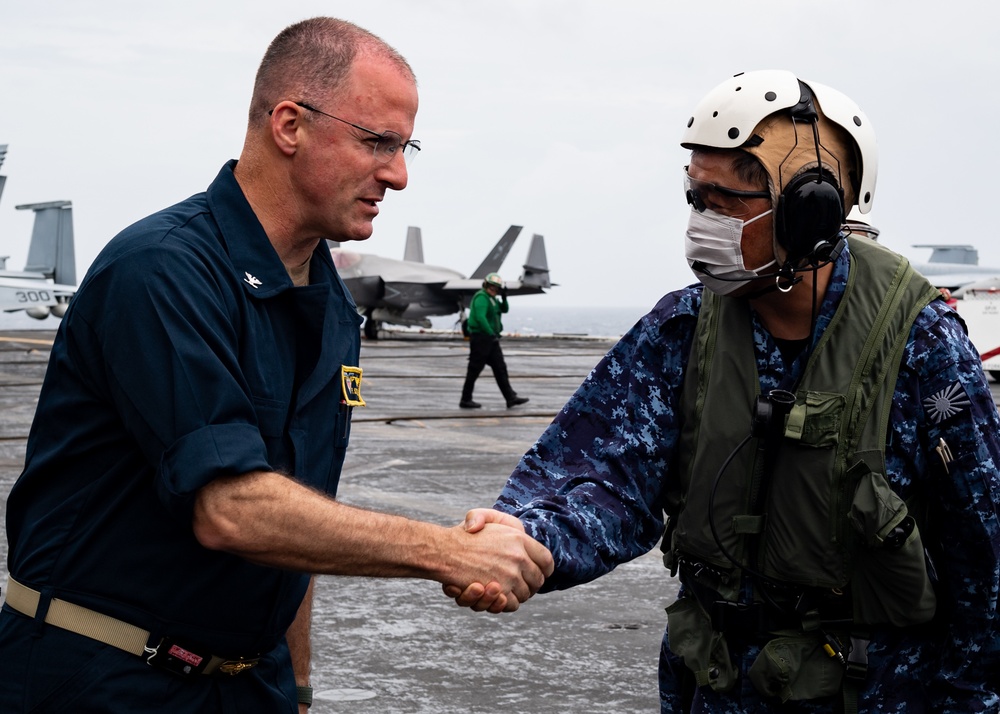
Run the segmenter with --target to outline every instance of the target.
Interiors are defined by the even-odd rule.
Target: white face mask
[[[707,288],[720,295],[728,294],[760,276],[759,272],[776,264],[776,259],[753,270],[747,270],[744,265],[741,243],[744,227],[773,212],[769,209],[747,221],[717,213],[709,209],[700,212],[692,208],[685,240],[685,251],[688,262],[696,276]]]

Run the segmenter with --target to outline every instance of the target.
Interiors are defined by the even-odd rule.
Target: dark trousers
[[[517,396],[510,384],[506,365],[500,345],[500,337],[491,335],[473,334],[470,337],[470,350],[467,373],[461,397],[462,401],[471,401],[476,380],[486,365],[490,366],[502,394],[508,402]]]
[[[193,675],[185,677],[148,666],[142,658],[88,638],[23,616],[4,606],[0,616],[0,711],[4,714],[262,714],[297,714],[295,682],[287,645],[283,643],[262,658],[258,666],[236,675]]]

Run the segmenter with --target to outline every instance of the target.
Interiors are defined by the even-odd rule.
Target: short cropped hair
[[[294,101],[319,101],[314,97],[323,97],[343,87],[355,59],[360,55],[380,57],[388,60],[415,81],[415,76],[409,64],[397,51],[372,33],[350,22],[330,17],[317,17],[298,22],[285,28],[271,42],[257,71],[249,112],[250,125],[262,120],[279,102],[288,99]]]

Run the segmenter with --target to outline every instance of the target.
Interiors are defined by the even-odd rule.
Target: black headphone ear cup
[[[842,191],[822,173],[809,172],[794,179],[786,186],[779,197],[776,215],[776,239],[788,254],[788,260],[793,262],[811,255],[823,243],[833,244],[845,218]]]

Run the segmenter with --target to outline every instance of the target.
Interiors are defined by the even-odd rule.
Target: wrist
[[[313,699],[313,688],[309,686],[296,685],[297,703],[304,705],[308,708],[312,705]]]

